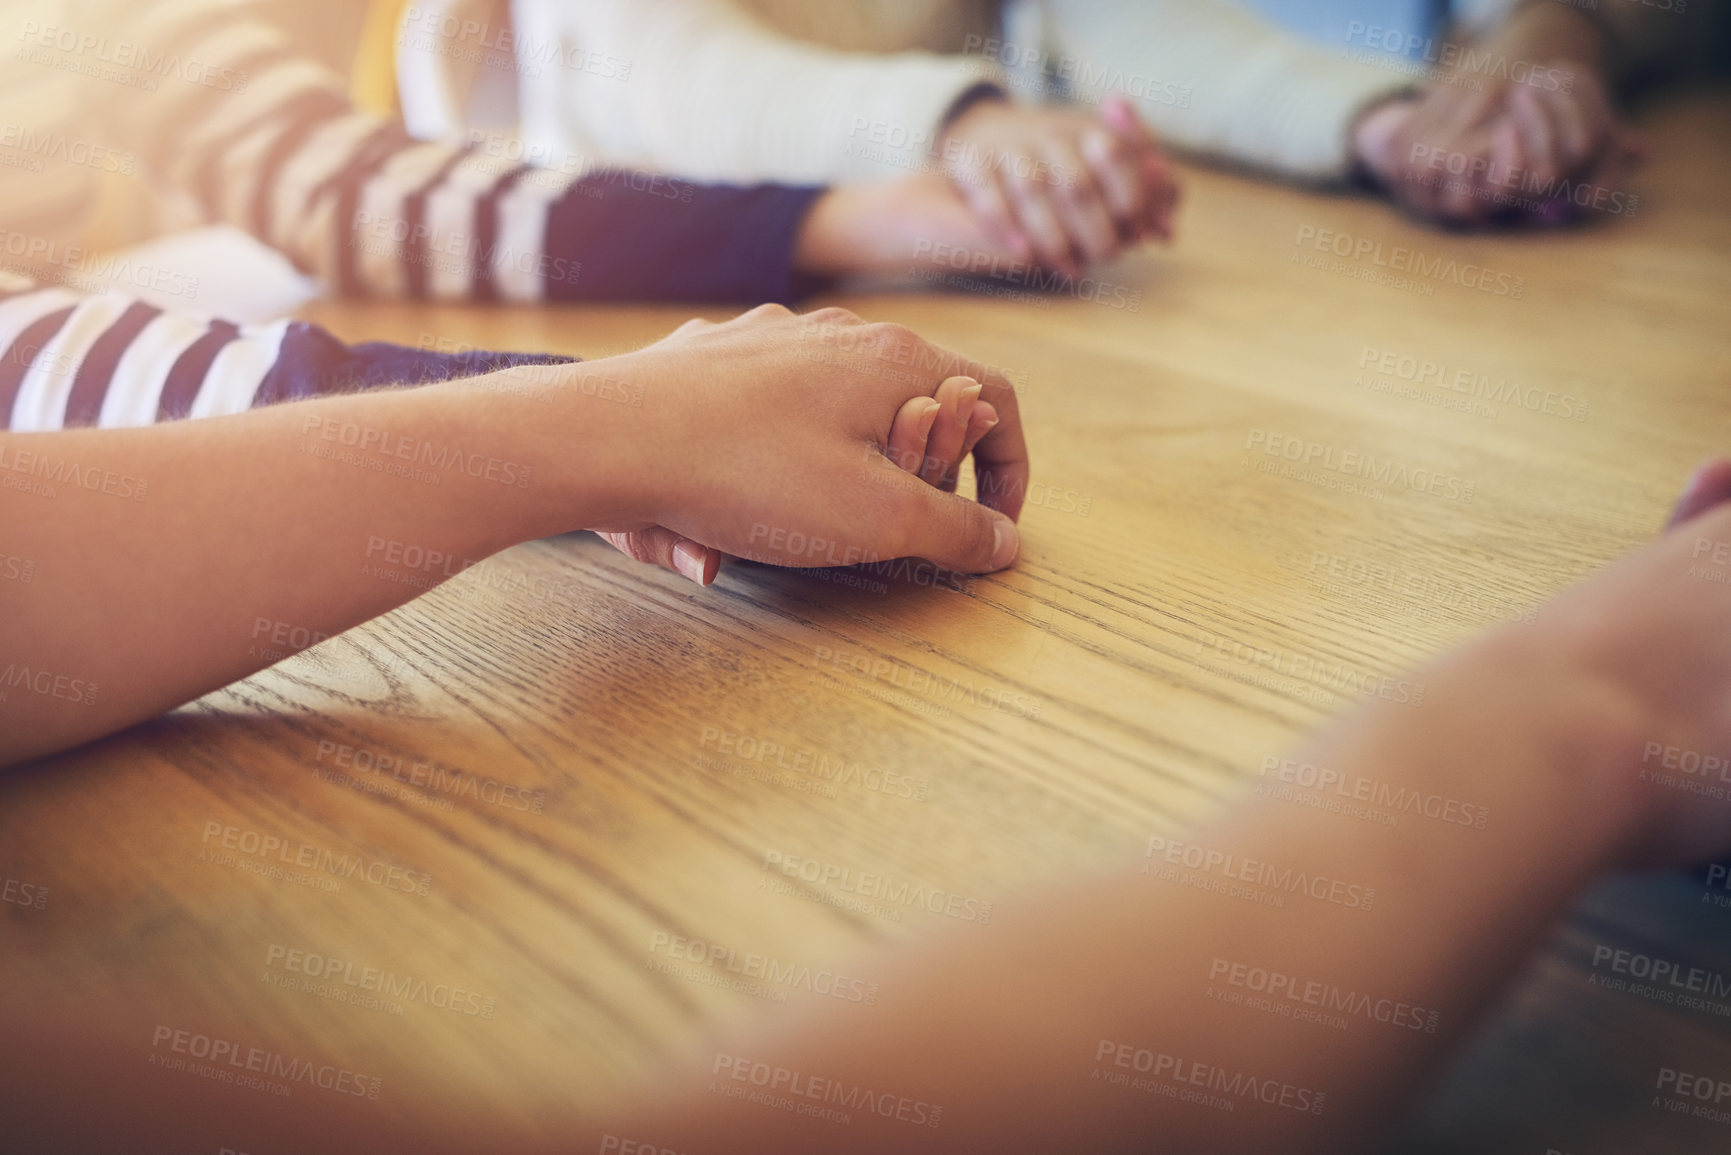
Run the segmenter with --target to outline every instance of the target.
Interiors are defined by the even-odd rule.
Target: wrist
[[[1534,831],[1560,829],[1570,852],[1582,855],[1594,873],[1621,864],[1649,825],[1649,807],[1630,768],[1638,761],[1642,743],[1652,729],[1639,699],[1615,678],[1583,657],[1576,634],[1542,618],[1536,626],[1508,625],[1485,635],[1449,657],[1451,677],[1464,680],[1463,700],[1472,704],[1454,713],[1453,726],[1480,727],[1499,736],[1500,756],[1489,760],[1487,772],[1532,778],[1531,823]]]
[[[498,506],[491,531],[504,538],[500,546],[586,529],[644,524],[644,478],[651,472],[640,459],[646,438],[644,416],[656,387],[650,367],[633,360],[637,354],[543,366],[523,366],[451,383],[474,436],[510,447],[510,454],[527,469],[527,481]]]
[[[1491,46],[1512,60],[1521,59],[1531,64],[1559,60],[1572,62],[1594,71],[1602,71],[1606,65],[1611,43],[1607,30],[1594,15],[1550,0],[1528,0],[1508,20],[1502,33],[1492,38]]]
[[[946,110],[938,123],[935,143],[939,148],[950,137],[961,122],[982,109],[996,109],[1008,106],[1008,97],[999,86],[990,82],[980,82],[970,87],[959,95]]]

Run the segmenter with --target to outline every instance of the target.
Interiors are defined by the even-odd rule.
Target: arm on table
[[[1013,389],[999,377],[983,383],[998,422],[975,447],[985,505],[910,479],[882,453],[905,403],[935,391],[947,372],[912,381],[905,365],[966,365],[895,325],[867,325],[840,309],[799,317],[768,306],[722,325],[692,321],[666,340],[632,354],[581,364],[530,366],[417,388],[325,397],[211,419],[134,428],[0,434],[0,511],[8,554],[31,563],[32,581],[0,581],[0,670],[27,670],[32,684],[0,701],[0,764],[59,750],[151,716],[271,663],[250,653],[259,619],[330,636],[383,612],[499,550],[525,540],[580,529],[629,532],[656,525],[727,554],[785,565],[835,565],[835,551],[790,553],[760,531],[766,525],[787,531],[786,540],[828,542],[853,562],[919,555],[964,572],[1002,568],[1014,559],[1027,462]],[[620,385],[641,393],[642,406],[618,404]]]
[[[1572,589],[1540,611],[1537,628],[1506,627],[1432,663],[1413,677],[1426,687],[1421,709],[1380,701],[1329,729],[1292,760],[1404,796],[1454,800],[1433,818],[1409,809],[1395,826],[1256,797],[1194,832],[1152,838],[1139,863],[994,909],[990,925],[955,925],[865,971],[881,993],[869,1016],[824,998],[703,1049],[692,1071],[646,1108],[603,1129],[665,1147],[711,1152],[877,1151],[988,1152],[1336,1152],[1368,1144],[1498,994],[1590,881],[1612,867],[1691,865],[1731,846],[1731,813],[1699,796],[1641,781],[1641,759],[1652,743],[1706,751],[1731,740],[1723,698],[1731,677],[1731,596],[1690,572],[1702,543],[1731,541],[1731,507],[1720,507]],[[1295,1010],[1319,1004],[1305,992],[1338,991],[1395,1009],[1387,1022],[1359,1014],[1345,1032],[1218,998],[1249,991],[1249,971],[1279,977]],[[885,1092],[903,1116],[856,1109],[848,1127],[728,1096],[732,1088],[825,1107],[831,1090]],[[1283,906],[1203,888],[1194,883],[1232,883],[1282,897]],[[1161,1087],[1233,1103],[1229,1111],[1159,1093]],[[1719,468],[1712,501],[1731,495],[1731,469]],[[1687,511],[1704,506],[1697,484]]]

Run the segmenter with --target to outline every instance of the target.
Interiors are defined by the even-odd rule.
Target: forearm
[[[881,994],[869,1017],[850,1007],[707,1049],[674,1124],[667,1103],[608,1130],[677,1148],[703,1140],[704,1151],[884,1150],[981,1151],[1335,1151],[1379,1125],[1517,969],[1572,897],[1620,849],[1621,822],[1592,767],[1614,765],[1627,751],[1621,703],[1589,686],[1561,685],[1523,643],[1464,651],[1421,672],[1427,691],[1422,708],[1379,703],[1311,746],[1296,762],[1328,769],[1395,824],[1262,796],[1194,835],[1156,835],[1135,867],[996,911],[989,926],[968,925],[900,956],[875,975]],[[715,1084],[791,1097],[814,1078],[842,1090],[860,1085],[944,1108],[936,1129],[862,1117],[846,1129],[706,1091]],[[733,1074],[759,1061],[798,1075],[776,1087],[758,1086]],[[1226,1110],[1176,1098],[1201,1091]],[[1559,705],[1541,710],[1535,676]],[[1582,732],[1580,717],[1602,719],[1602,729]]]
[[[1234,4],[1212,0],[1163,0],[1139,5],[1109,6],[1091,0],[1047,0],[1057,47],[1053,61],[1079,98],[1094,104],[1119,85],[1148,123],[1169,144],[1305,180],[1336,181],[1349,175],[1352,160],[1350,130],[1354,118],[1378,99],[1408,86],[1406,74],[1343,58],[1341,49],[1363,56],[1362,46],[1347,39],[1334,48],[1308,43]]]
[[[1611,63],[1611,46],[1603,27],[1591,17],[1555,0],[1526,0],[1516,7],[1505,22],[1487,36],[1484,44],[1477,46],[1478,54],[1493,53],[1492,59],[1507,58],[1502,70],[1511,70],[1520,62],[1528,68],[1560,60],[1571,62],[1601,75],[1605,74]]]
[[[117,142],[141,156],[156,189],[190,195],[208,217],[246,230],[337,291],[353,295],[524,302],[602,299],[786,301],[796,296],[791,253],[818,188],[702,186],[647,173],[597,169],[593,157],[569,150],[529,151],[503,133],[475,133],[462,145],[417,141],[398,123],[354,110],[339,78],[290,48],[276,29],[212,0],[179,4],[142,0],[124,28],[127,38],[152,49],[209,62],[232,80],[223,88],[171,83],[158,90],[92,94]]]
[[[749,16],[735,0],[639,0],[630,4],[517,4],[514,11],[523,43],[574,42],[632,63],[628,85],[596,74],[563,70],[524,83],[522,98],[525,135],[534,140],[569,139],[574,131],[593,143],[604,156],[705,180],[852,183],[896,176],[925,167],[943,115],[957,97],[975,84],[1002,79],[997,65],[980,55],[840,52],[782,33]]]
[[[0,690],[0,764],[75,744],[154,715],[270,664],[282,655],[284,636],[297,646],[337,633],[411,599],[462,568],[516,542],[582,527],[607,513],[597,480],[610,465],[601,402],[565,385],[596,366],[519,367],[496,375],[414,389],[332,397],[225,417],[143,428],[0,435],[0,514],[6,554],[29,562],[31,581],[0,581],[0,672],[11,670]],[[547,399],[559,395],[556,422]]]

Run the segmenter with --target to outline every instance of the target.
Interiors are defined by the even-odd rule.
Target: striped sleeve
[[[76,427],[135,427],[162,421],[240,413],[257,406],[320,396],[451,380],[523,365],[569,362],[565,356],[472,352],[449,353],[378,343],[348,346],[323,329],[303,322],[239,325],[219,319],[165,311],[114,293],[86,296],[55,287],[42,287],[0,274],[0,429],[16,432],[47,432]]]
[[[611,170],[584,173],[533,167],[501,159],[510,149],[417,142],[397,123],[356,112],[336,75],[293,51],[275,29],[221,0],[138,0],[126,7],[125,36],[142,46],[137,58],[181,61],[152,87],[113,88],[99,100],[112,134],[137,153],[159,188],[179,193],[210,220],[225,221],[248,231],[336,290],[350,295],[527,302],[604,299],[791,301],[802,291],[792,267],[796,236],[820,189],[783,186],[703,186],[650,174]]]

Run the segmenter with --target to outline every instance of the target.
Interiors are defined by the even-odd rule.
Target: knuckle
[[[970,558],[990,559],[993,549],[995,536],[991,521],[978,506],[969,508],[964,499],[957,499],[957,509],[961,525],[959,534],[964,546],[964,555]]]
[[[864,323],[862,318],[851,310],[838,306],[827,306],[804,315],[807,321],[819,324],[859,325]]]

